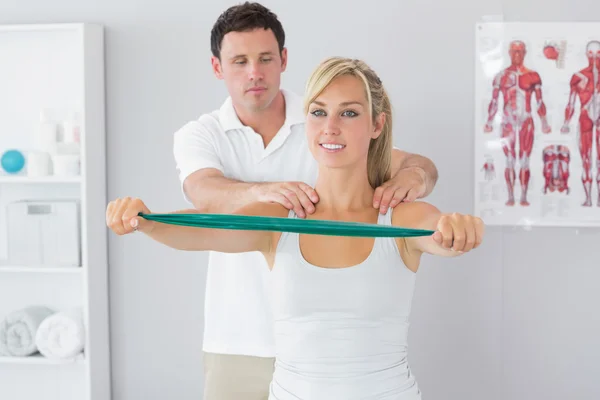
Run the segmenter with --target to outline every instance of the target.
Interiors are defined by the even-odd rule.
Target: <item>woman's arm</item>
[[[228,253],[236,253],[253,251],[270,252],[275,232],[269,231],[240,230],[192,227],[167,224],[149,220],[137,215],[141,212],[150,215],[150,211],[140,199],[127,198],[117,199],[107,205],[106,218],[107,226],[117,234],[122,235],[137,231],[145,234],[156,241],[178,250],[195,251],[206,251],[210,250]],[[238,209],[234,214],[238,215],[283,217],[288,215],[288,210],[279,204],[267,203],[254,203]],[[175,211],[171,214],[199,213],[197,209]]]
[[[445,214],[432,205],[424,202],[417,202],[413,203],[404,203],[395,210],[393,216],[393,225],[420,229],[435,230],[434,234],[430,236],[406,238],[405,243],[409,252],[420,252],[445,257],[454,257],[477,248],[481,244],[484,233],[484,225],[481,219],[477,217],[457,213]]]

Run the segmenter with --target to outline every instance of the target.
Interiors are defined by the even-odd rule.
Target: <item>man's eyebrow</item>
[[[248,56],[245,54],[238,54],[228,58],[231,60],[238,58],[244,57]],[[271,51],[267,51],[265,52],[261,52],[260,55],[274,55],[275,53]]]

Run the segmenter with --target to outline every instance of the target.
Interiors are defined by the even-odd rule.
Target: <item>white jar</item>
[[[63,143],[80,143],[81,129],[81,124],[78,112],[72,112],[69,116],[63,123]]]
[[[33,151],[28,153],[27,166],[27,175],[30,177],[41,177],[51,175],[52,171],[51,158],[49,153],[40,151]]]
[[[57,148],[58,136],[58,126],[50,117],[50,111],[47,109],[42,109],[40,113],[40,120],[36,128],[34,136],[34,146],[35,150],[50,153],[55,153]]]
[[[80,176],[80,156],[75,154],[54,154],[53,157],[53,168],[55,176]]]

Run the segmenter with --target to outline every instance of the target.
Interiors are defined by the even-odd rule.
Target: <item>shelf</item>
[[[73,23],[65,22],[67,23],[45,24],[22,24],[0,25],[0,33],[27,32],[27,33],[34,32],[51,32],[55,31],[76,30],[81,30],[82,28],[81,24],[77,23]]]
[[[84,355],[80,355],[72,359],[63,360],[59,359],[53,359],[47,358],[39,354],[31,356],[25,357],[20,357],[0,356],[0,364],[18,364],[41,365],[52,365],[75,364],[83,364],[85,361]]]
[[[108,252],[105,215],[107,202],[106,172],[105,59],[104,28],[100,24],[67,23],[53,24],[0,25],[0,85],[3,94],[0,98],[0,155],[7,149],[17,149],[25,153],[33,151],[72,153],[71,149],[58,147],[63,135],[57,135],[57,143],[50,143],[50,136],[39,135],[41,110],[62,131],[75,112],[80,130],[79,175],[67,175],[71,171],[58,168],[53,158],[50,167],[50,176],[33,177],[36,171],[30,168],[34,159],[26,157],[26,165],[17,174],[9,174],[0,167],[0,288],[0,319],[29,305],[41,305],[57,312],[78,308],[84,313],[85,352],[72,359],[63,360],[46,357],[39,353],[28,357],[0,356],[0,398],[60,400],[107,400],[111,398]],[[26,259],[11,258],[7,238],[11,233],[6,229],[10,210],[7,206],[15,202],[38,201],[77,201],[77,232],[81,266],[67,266],[67,259],[31,258],[29,266]],[[40,246],[56,246],[56,240],[64,238],[51,233],[46,236],[44,227],[28,227],[23,231],[32,234],[40,233]],[[55,214],[66,222],[74,215]],[[36,244],[26,243],[25,251]]]
[[[64,183],[81,183],[81,176],[67,177],[54,176],[40,177],[16,176],[4,175],[0,175],[0,183],[23,183],[27,184],[48,183],[48,184],[53,183],[59,184]]]
[[[40,266],[20,266],[4,265],[0,265],[0,272],[29,273],[50,273],[57,274],[55,273],[70,274],[79,274],[83,272],[83,267],[62,267]]]

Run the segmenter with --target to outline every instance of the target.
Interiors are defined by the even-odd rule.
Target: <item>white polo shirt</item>
[[[317,176],[317,164],[307,146],[304,128],[305,117],[300,96],[282,89],[286,104],[286,117],[284,125],[265,149],[260,135],[251,128],[243,125],[236,114],[229,97],[219,109],[184,125],[174,136],[174,154],[181,183],[192,173],[203,168],[215,168],[223,172],[225,177],[246,182],[301,181],[314,187]],[[235,254],[210,252],[209,258],[205,299],[205,318],[203,351],[215,353],[275,357],[272,314],[268,300],[270,294],[270,272],[262,254],[258,252]]]

